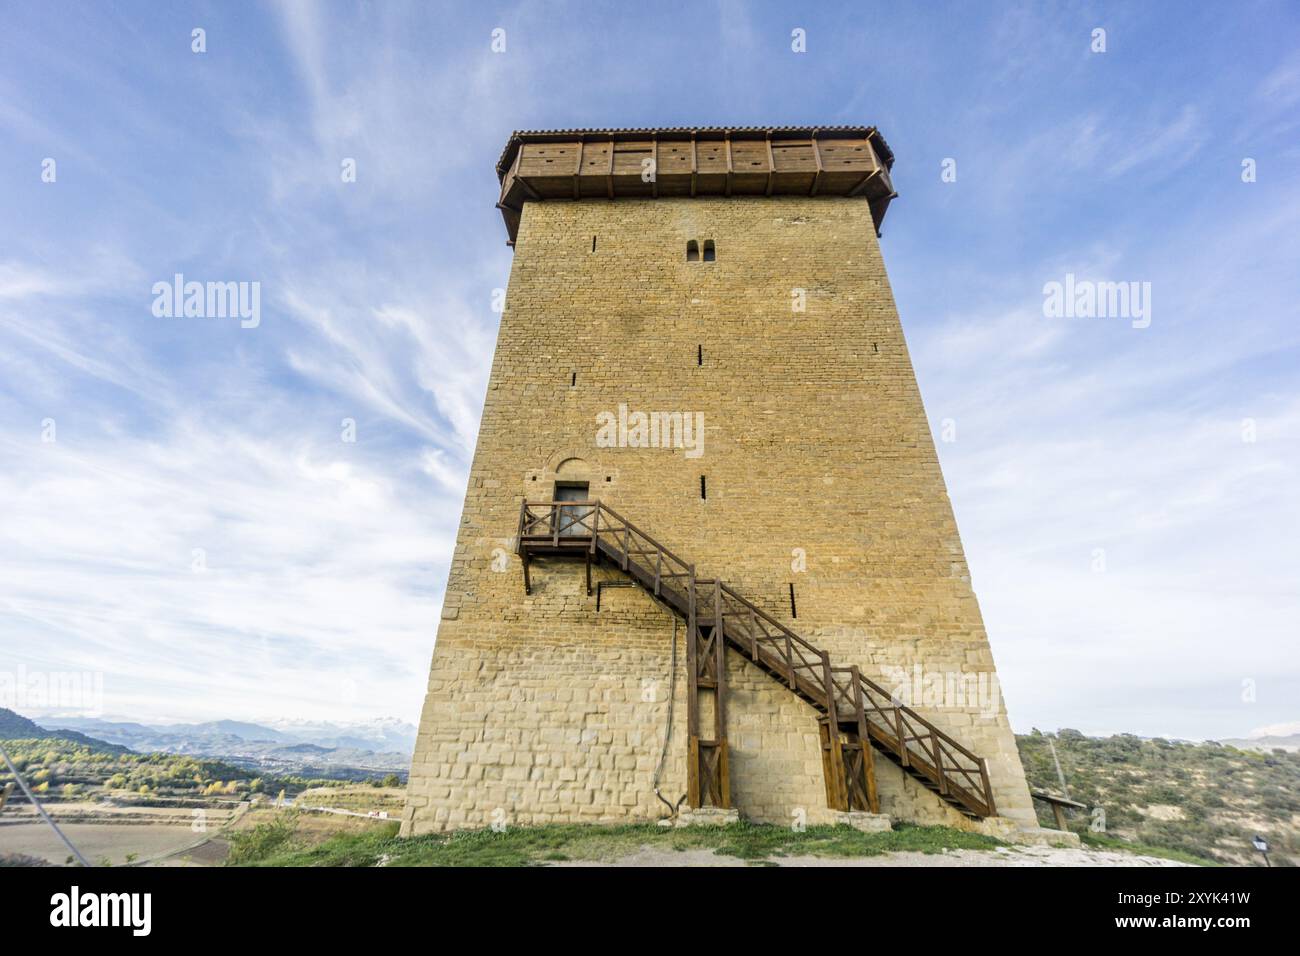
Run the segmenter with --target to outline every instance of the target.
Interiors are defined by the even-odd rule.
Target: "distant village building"
[[[498,164],[499,200],[514,258],[410,776],[402,833],[562,822],[747,819],[783,824],[842,821],[870,827],[898,819],[1006,833],[1038,826],[877,239],[893,190],[891,150],[874,127],[835,128],[578,130],[514,133]]]

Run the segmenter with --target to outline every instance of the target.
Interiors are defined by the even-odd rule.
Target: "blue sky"
[[[32,677],[102,674],[102,711],[141,719],[417,717],[495,333],[492,294],[510,270],[493,165],[513,128],[875,123],[898,155],[882,246],[936,438],[949,418],[956,437],[938,446],[1015,726],[1214,738],[1300,724],[1297,472],[1300,468],[1300,11],[1292,4],[763,4],[4,4],[0,53],[0,671],[29,681],[20,711],[68,712],[67,700],[38,701]],[[179,272],[189,279],[261,282],[261,322],[153,316],[151,287]],[[1151,282],[1151,323],[1044,316],[1043,285],[1065,278]],[[191,52],[193,28],[206,30],[206,53]],[[806,30],[807,53],[791,51],[793,29]],[[1094,28],[1106,30],[1106,52],[1090,52]],[[340,181],[345,158],[356,159],[357,182]],[[505,29],[505,53],[490,50],[493,29]],[[356,421],[356,442],[341,441],[343,419]]]

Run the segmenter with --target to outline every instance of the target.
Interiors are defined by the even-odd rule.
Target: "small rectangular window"
[[[694,240],[689,240],[687,244],[686,255],[686,261],[691,262],[695,262],[699,261],[699,248],[698,243]]]
[[[706,500],[707,498],[706,476],[702,475],[700,477],[700,496],[702,500]]]
[[[713,240],[705,240],[703,247],[703,261],[707,262],[711,262],[715,261],[716,257],[715,245]]]

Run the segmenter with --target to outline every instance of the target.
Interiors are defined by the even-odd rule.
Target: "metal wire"
[[[61,830],[44,809],[19,772],[2,746],[0,746],[0,756],[13,774],[19,785],[39,814],[49,825],[72,853],[82,866],[88,867],[92,866]]]

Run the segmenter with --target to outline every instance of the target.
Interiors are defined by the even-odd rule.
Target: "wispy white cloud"
[[[21,515],[6,524],[0,569],[8,578],[0,640],[32,669],[103,672],[110,710],[143,716],[180,717],[264,714],[271,699],[287,713],[320,717],[417,713],[497,319],[489,304],[508,262],[499,237],[477,268],[438,262],[414,244],[392,245],[382,265],[358,259],[351,239],[330,252],[285,241],[286,234],[339,235],[339,158],[360,155],[362,179],[386,183],[379,205],[397,196],[426,203],[442,188],[428,176],[441,123],[463,135],[471,123],[498,146],[505,124],[481,103],[500,100],[503,63],[472,68],[484,100],[440,96],[436,123],[411,123],[409,90],[446,88],[464,64],[406,61],[392,21],[385,42],[358,48],[344,41],[349,25],[305,3],[286,8],[282,37],[303,80],[312,120],[306,140],[281,115],[228,110],[240,133],[232,148],[265,147],[273,162],[253,164],[251,190],[271,197],[243,248],[217,235],[198,238],[204,278],[244,277],[253,262],[266,291],[267,325],[242,337],[209,324],[147,324],[151,284],[194,258],[167,260],[148,248],[149,268],[81,243],[81,261],[47,266],[26,257],[0,264],[0,326],[13,414],[0,430],[0,495],[20,505]],[[342,441],[343,417],[355,418],[356,442]],[[482,148],[455,163],[482,162]],[[321,50],[356,50],[343,59]],[[148,427],[122,420],[143,414]]]
[[[176,422],[158,441],[83,439],[75,431],[44,444],[36,428],[0,437],[0,497],[20,506],[1,531],[0,572],[7,580],[3,612],[25,635],[24,657],[50,670],[101,671],[115,711],[158,714],[176,711],[178,687],[203,691],[188,706],[209,715],[256,712],[269,697],[285,694],[297,713],[383,715],[394,700],[410,695],[410,675],[426,666],[437,607],[435,569],[444,566],[452,541],[446,518],[427,508],[430,488],[417,477],[394,472],[379,449],[324,440],[310,442],[292,428],[269,434],[189,419]],[[350,680],[367,694],[359,702],[339,696]]]
[[[1132,126],[1121,132],[1113,132],[1106,138],[1118,156],[1109,163],[1106,173],[1113,177],[1125,174],[1137,167],[1158,164],[1162,172],[1167,173],[1191,162],[1208,139],[1208,132],[1197,109],[1191,105],[1185,105],[1177,116],[1156,125],[1144,124],[1140,127]]]
[[[1042,713],[1090,732],[1125,732],[1163,712],[1179,715],[1158,726],[1187,737],[1240,735],[1264,713],[1285,713],[1300,679],[1300,663],[1291,652],[1300,606],[1289,577],[1291,542],[1300,532],[1300,514],[1289,505],[1300,470],[1300,394],[1293,381],[1243,373],[1279,354],[1297,354],[1290,301],[1300,290],[1285,263],[1293,243],[1283,225],[1300,206],[1300,195],[1276,195],[1267,215],[1248,206],[1219,216],[1220,241],[1206,246],[1194,231],[1143,244],[1117,233],[1110,242],[1087,242],[1075,256],[1055,251],[1021,273],[974,283],[978,307],[912,331],[913,351],[960,526],[1013,715],[1022,729]],[[1048,319],[1041,313],[1041,283],[1067,271],[1103,277],[1152,278],[1161,294],[1150,329],[1135,330],[1123,319]],[[943,442],[943,418],[955,421],[956,441]],[[1249,301],[1251,305],[1225,316],[1222,303]]]
[[[1170,31],[1141,10],[1110,15],[1111,53],[1087,53],[1091,10],[901,11],[870,20],[826,7],[789,15],[730,3],[687,25],[646,7],[562,23],[551,6],[520,4],[477,12],[394,3],[355,8],[293,2],[210,16],[208,55],[190,54],[187,30],[108,15],[66,28],[15,16],[11,54],[0,67],[1,215],[19,225],[0,259],[0,552],[0,655],[40,669],[103,671],[110,711],[144,717],[414,716],[419,704],[496,330],[490,295],[508,275],[491,166],[512,127],[821,120],[880,123],[898,152],[899,199],[883,245],[931,418],[956,420],[958,441],[939,448],[1015,723],[1223,737],[1294,718],[1296,597],[1288,579],[1300,396],[1287,369],[1300,352],[1295,228],[1300,199],[1282,164],[1294,153],[1297,59],[1227,21],[1210,37],[1194,22],[1164,50],[1149,43]],[[266,314],[259,330],[149,319],[149,286],[179,270],[198,278],[261,280]],[[1151,329],[1043,318],[1041,286],[1065,275],[1153,283],[1156,306]],[[1152,83],[1206,46],[1244,67],[1186,82]],[[1219,148],[1222,137],[1262,158],[1260,183],[1247,187]],[[58,156],[59,185],[40,184],[38,161]],[[958,159],[958,183],[938,184],[939,161]],[[794,25],[809,29],[809,53],[788,50]],[[490,52],[491,27],[507,29],[508,53]],[[357,159],[357,183],[341,183],[342,159]],[[1241,680],[1258,682],[1257,703],[1242,701]],[[1257,441],[1242,442],[1243,418],[1255,419]],[[355,420],[357,442],[342,441],[342,419]],[[45,419],[55,420],[57,441],[42,441]]]

